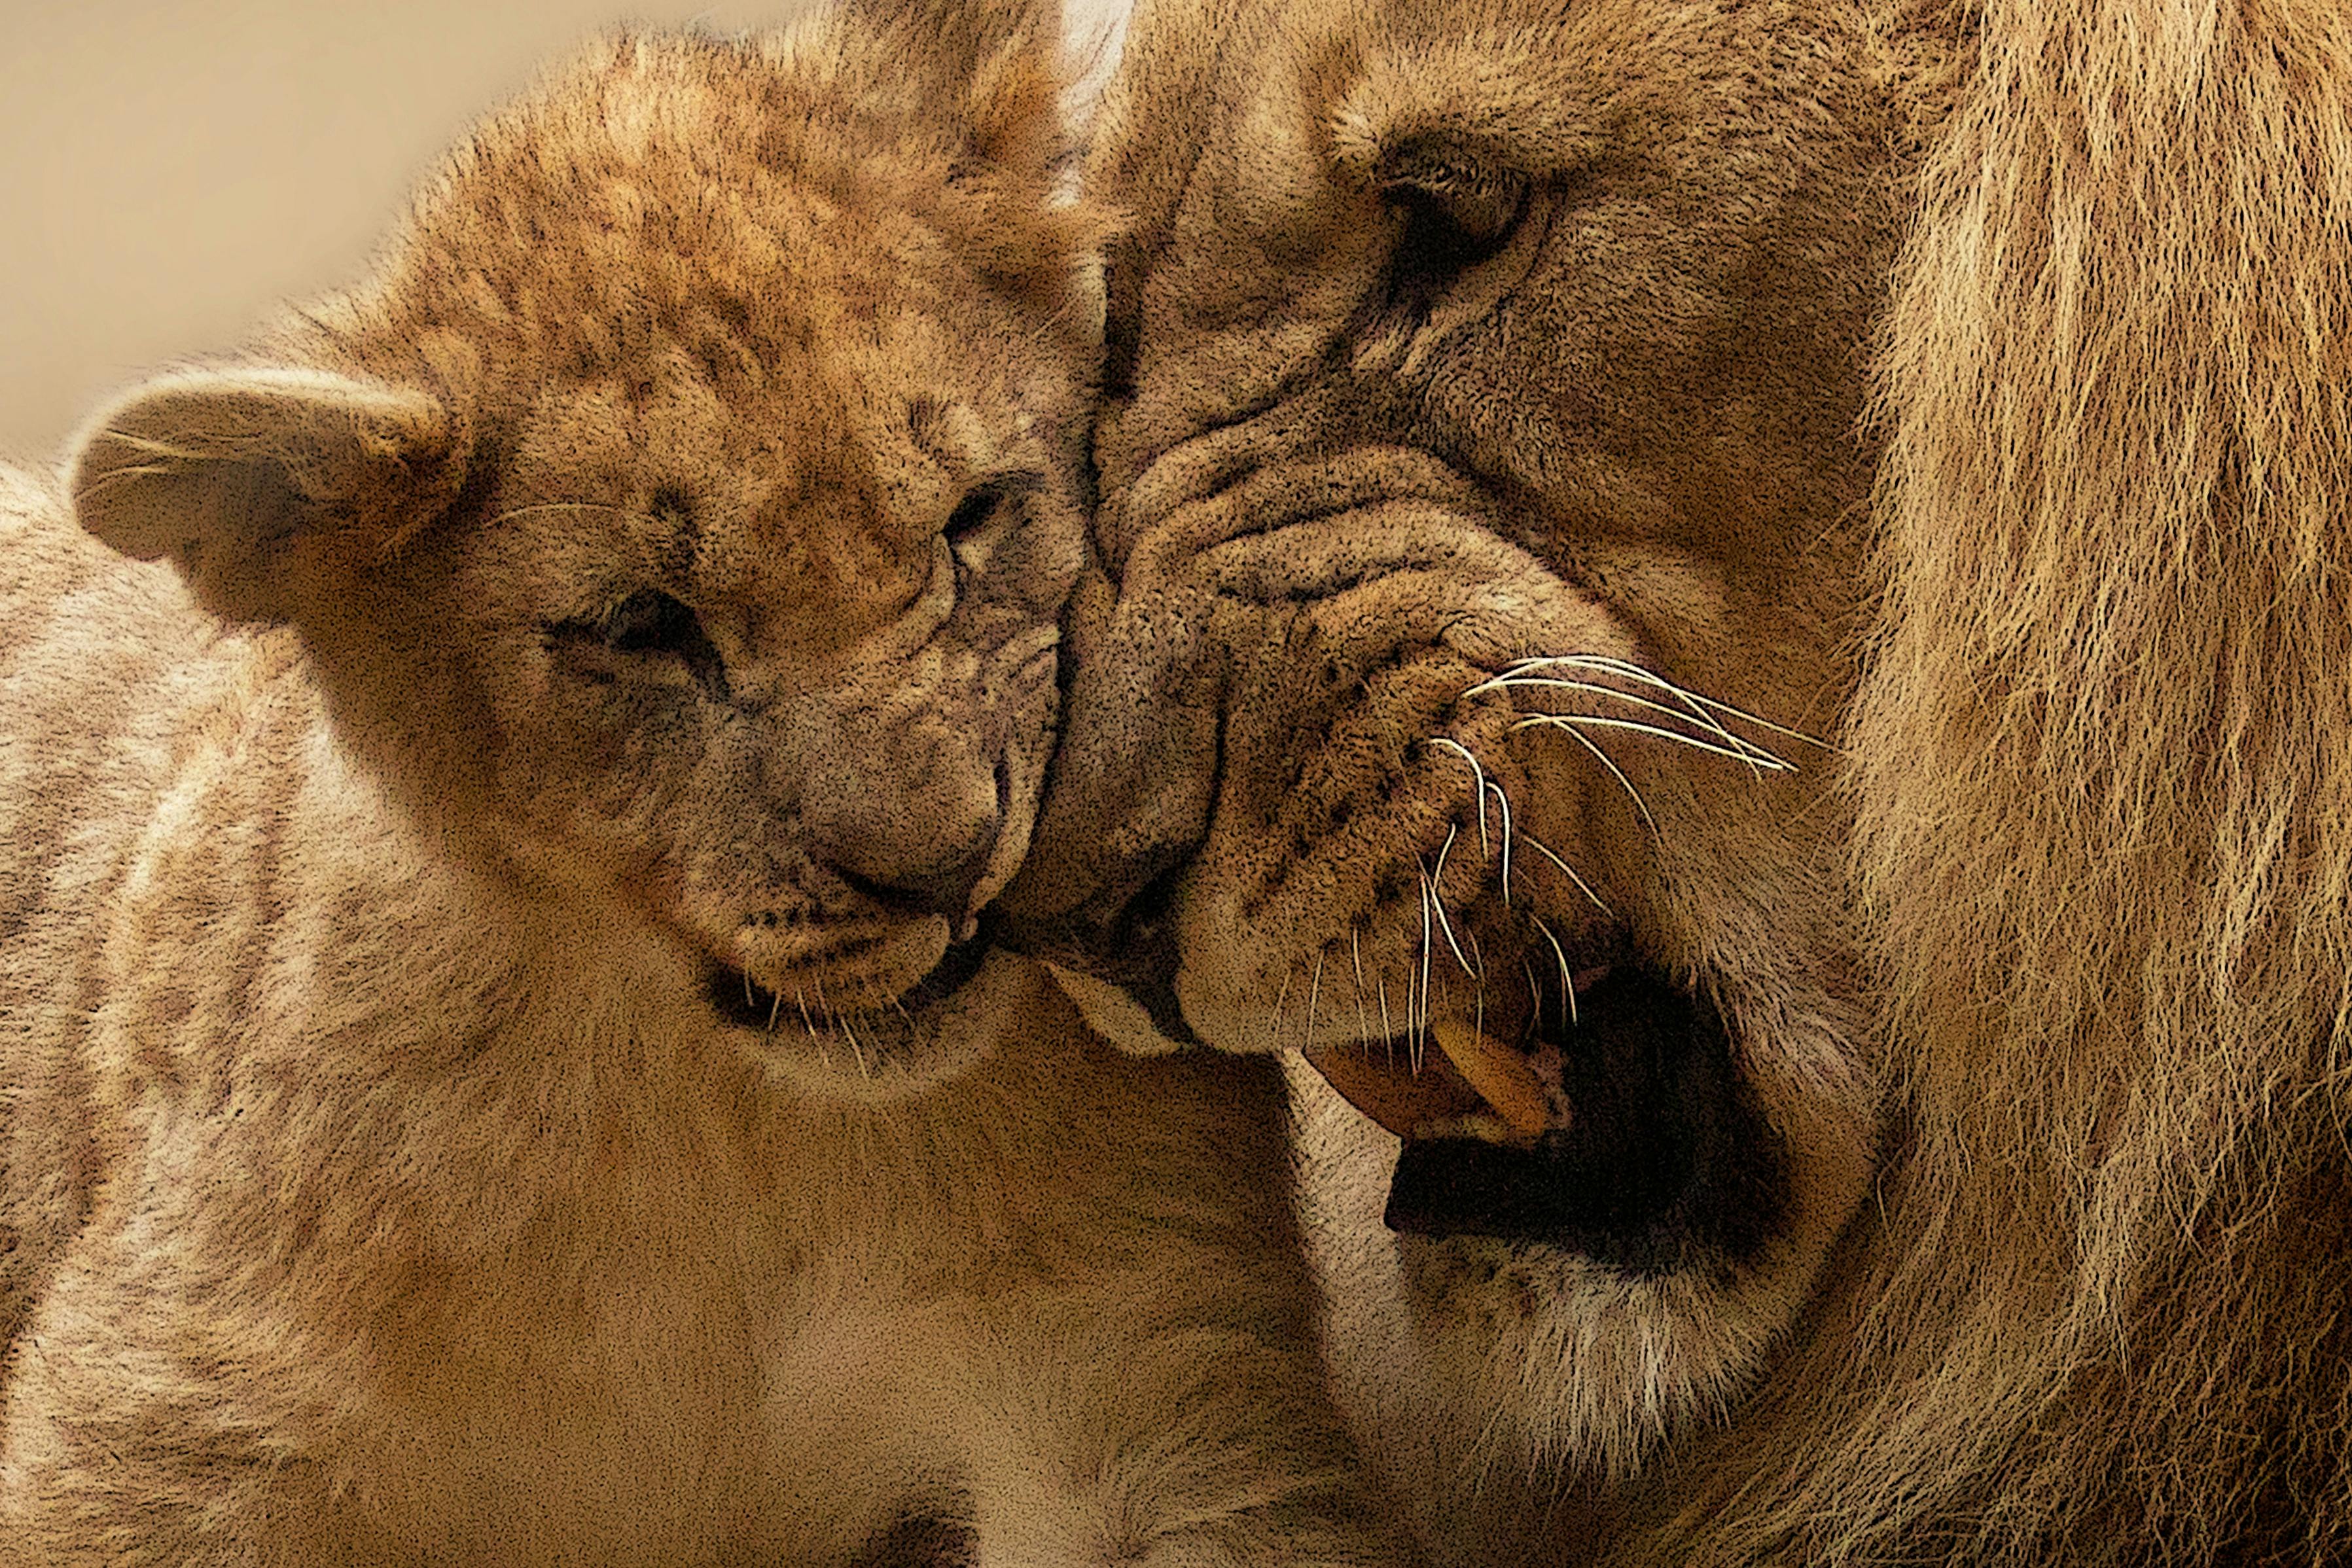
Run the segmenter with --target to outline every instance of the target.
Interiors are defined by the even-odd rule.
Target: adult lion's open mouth
[[[1733,1046],[1716,1008],[1654,968],[1629,963],[1580,979],[1572,1017],[1554,1005],[1542,1007],[1517,1045],[1454,1025],[1432,1026],[1444,1066],[1402,1080],[1385,1060],[1346,1049],[1308,1053],[1337,1089],[1403,1140],[1384,1215],[1392,1229],[1433,1237],[1480,1236],[1559,1247],[1638,1272],[1670,1270],[1702,1258],[1741,1259],[1763,1242],[1785,1201],[1777,1138],[1758,1115],[1732,1065]]]

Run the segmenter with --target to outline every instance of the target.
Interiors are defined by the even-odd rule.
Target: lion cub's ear
[[[982,157],[994,163],[1017,163],[1036,153],[1050,155],[1055,123],[1055,96],[1061,87],[1063,13],[1058,0],[849,0],[841,16],[846,26],[882,44],[877,60],[921,84],[934,110],[969,135]]]
[[[99,413],[78,437],[69,462],[68,489],[85,530],[139,560],[170,558],[207,608],[239,620],[292,619],[319,563],[352,551],[383,552],[443,513],[462,482],[466,456],[462,422],[429,393],[294,365],[248,365],[175,371],[141,384]]]
[[[1071,81],[1059,0],[850,0],[839,15],[841,23],[858,41],[877,85],[914,83],[924,135],[945,135],[955,148],[953,178],[940,214],[964,255],[983,272],[1058,305],[1076,268],[1094,254],[1117,226],[1108,213],[1086,199],[1069,199],[1072,146],[1060,99]]]

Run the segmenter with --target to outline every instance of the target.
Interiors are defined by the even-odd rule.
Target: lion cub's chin
[[[944,944],[935,963],[902,992],[879,1004],[835,1012],[810,1003],[810,991],[780,980],[781,990],[771,990],[740,971],[714,963],[705,977],[706,999],[749,1053],[788,1088],[814,1098],[856,1103],[880,1103],[919,1092],[954,1078],[994,1053],[1010,1021],[1025,1016],[1019,1005],[1036,977],[1027,962],[977,938]]]

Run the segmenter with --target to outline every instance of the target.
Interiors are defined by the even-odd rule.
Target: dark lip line
[[[707,961],[704,978],[704,999],[729,1025],[767,1033],[774,1022],[788,1016],[779,994],[751,979],[747,972],[714,958]],[[950,943],[937,965],[894,998],[898,1006],[911,1015],[949,1000],[983,967],[992,943],[986,931],[968,941]],[[808,1015],[814,1019],[854,1018],[882,1011],[877,1006],[845,1014],[830,1012]],[[795,1005],[788,1015],[799,1016],[803,1010]]]

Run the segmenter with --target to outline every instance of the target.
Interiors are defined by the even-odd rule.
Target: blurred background
[[[0,0],[0,458],[45,463],[96,401],[144,369],[178,355],[231,346],[279,300],[337,284],[354,275],[415,179],[469,119],[528,82],[537,67],[588,34],[622,19],[737,30],[789,21],[809,0],[715,4],[708,0],[410,0],[394,5],[334,0]],[[1065,0],[1074,38],[1115,42],[1127,0]]]

